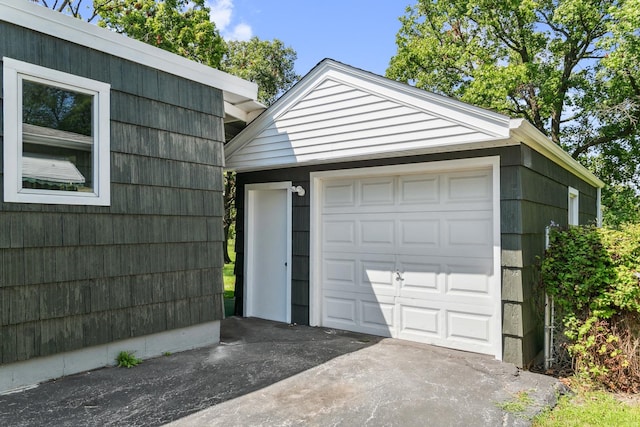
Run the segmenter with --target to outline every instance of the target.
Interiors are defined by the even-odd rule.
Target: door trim
[[[322,326],[322,288],[320,279],[322,247],[321,242],[322,196],[323,182],[334,179],[373,177],[387,175],[401,175],[424,172],[429,173],[461,171],[488,166],[492,168],[493,225],[493,271],[492,284],[497,290],[494,310],[495,322],[495,328],[492,332],[496,339],[494,346],[494,355],[496,359],[502,360],[502,346],[501,257],[501,227],[500,204],[500,156],[488,156],[484,157],[406,164],[316,172],[310,173],[310,247],[309,320],[311,326]]]
[[[286,322],[291,324],[291,283],[292,237],[292,195],[291,191],[292,181],[284,181],[282,182],[276,182],[253,184],[246,184],[244,188],[244,201],[245,205],[244,226],[244,290],[243,295],[244,317],[251,317],[255,310],[251,304],[251,300],[249,296],[256,284],[257,277],[254,277],[254,272],[255,256],[252,244],[255,225],[255,218],[258,213],[252,201],[252,193],[259,191],[281,190],[286,191],[286,235],[282,237],[286,240],[286,294],[285,298],[286,310]]]

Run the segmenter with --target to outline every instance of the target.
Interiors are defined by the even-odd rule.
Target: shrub
[[[554,228],[550,234],[550,244],[542,263],[542,281],[546,292],[553,297],[566,335],[569,340],[567,347],[573,359],[573,366],[577,374],[598,382],[613,390],[640,391],[639,332],[640,320],[640,224],[622,226],[619,230],[597,228],[592,226],[572,227],[565,229]]]

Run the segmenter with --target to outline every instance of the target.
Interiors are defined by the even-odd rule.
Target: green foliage
[[[533,427],[576,427],[591,426],[596,427],[623,426],[627,427],[637,426],[640,419],[640,404],[631,405],[618,400],[611,394],[600,391],[581,391],[575,396],[562,396],[559,400],[558,405],[551,411],[545,412],[536,417],[533,423]]]
[[[525,412],[535,401],[529,396],[529,391],[520,391],[514,395],[512,399],[502,402],[498,403],[499,407],[506,412],[517,414]]]
[[[391,60],[386,73],[388,77],[509,115],[524,118],[611,184],[638,184],[640,172],[640,68],[640,16],[638,0],[501,0],[417,0],[400,19],[402,24],[397,36],[397,53]]]
[[[143,361],[140,359],[135,357],[133,352],[127,351],[121,351],[116,358],[117,366],[120,367],[130,368],[136,366]]]
[[[300,77],[294,72],[294,63],[297,57],[296,52],[290,47],[286,47],[280,40],[266,41],[254,37],[247,41],[227,41],[227,51],[222,61],[222,70],[258,84],[258,100],[266,105],[271,105],[277,98],[294,84]]]
[[[96,13],[100,16],[99,25],[160,48],[215,68],[219,68],[225,49],[224,42],[214,24],[210,19],[210,12],[204,0],[98,0],[94,0],[94,6]]]
[[[618,184],[609,186],[602,193],[603,217],[603,224],[608,227],[617,228],[624,224],[631,223],[640,223],[640,197],[634,188],[627,185]]]
[[[541,266],[543,284],[546,292],[553,297],[562,319],[565,334],[570,340],[568,350],[574,358],[577,374],[595,380],[613,389],[640,390],[640,362],[638,358],[638,318],[640,311],[640,224],[626,224],[618,230],[597,228],[592,226],[574,227],[567,229],[553,229],[550,235],[550,245]]]

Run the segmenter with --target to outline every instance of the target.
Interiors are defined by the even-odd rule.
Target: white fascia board
[[[245,123],[250,123],[264,111],[267,107],[256,101],[247,101],[241,102],[235,105],[225,100],[224,102],[225,122],[241,121]]]
[[[353,155],[337,158],[333,157],[321,158],[315,158],[311,161],[300,161],[297,159],[291,158],[287,160],[278,159],[269,161],[251,161],[240,163],[236,163],[229,156],[225,156],[226,159],[225,170],[239,172],[239,173],[278,169],[282,168],[312,166],[327,164],[372,160],[385,159],[423,155],[495,148],[510,146],[521,144],[515,140],[507,138],[508,139],[498,139],[459,144],[443,145],[429,147],[417,150],[401,150],[387,151],[362,155]]]
[[[241,102],[257,99],[257,85],[251,82],[199,63],[190,60],[125,36],[24,0],[0,0],[0,20],[23,27],[137,63],[222,90],[225,100],[229,99],[234,104],[241,100]]]
[[[565,169],[571,172],[590,184],[598,188],[603,188],[606,184],[572,157],[564,150],[549,139],[530,123],[524,119],[511,119],[510,125],[512,137],[540,153]]]

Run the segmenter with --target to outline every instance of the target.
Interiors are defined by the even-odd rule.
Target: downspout
[[[544,366],[545,370],[549,369],[554,360],[553,353],[554,329],[555,308],[553,298],[551,297],[545,291],[545,302],[544,335]],[[550,226],[545,226],[545,251],[549,246],[549,240]]]
[[[601,187],[597,187],[597,198],[596,202],[597,214],[597,227],[602,227],[603,218],[602,217],[601,193],[602,188]]]

